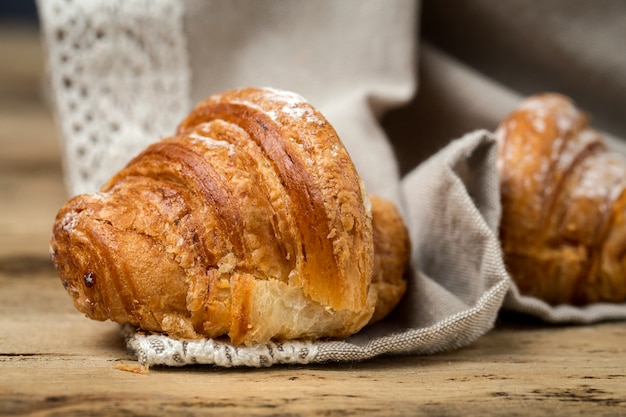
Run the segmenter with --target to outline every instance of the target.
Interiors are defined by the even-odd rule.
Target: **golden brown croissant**
[[[500,231],[506,264],[521,293],[537,297],[553,304],[565,303],[579,305],[596,302],[624,302],[626,297],[626,162],[623,157],[608,150],[600,134],[589,127],[586,115],[579,111],[568,98],[555,94],[545,94],[529,98],[501,124],[496,133],[500,144],[499,159],[503,213]]]
[[[409,240],[396,206],[373,196],[371,202],[348,154],[331,125],[298,95],[271,89],[246,88],[215,95],[198,105],[179,127],[176,135],[151,145],[106,183],[99,193],[76,196],[65,204],[56,217],[51,244],[53,261],[77,309],[93,319],[130,323],[146,330],[187,338],[228,336],[234,344],[264,343],[271,339],[346,337],[393,309],[407,286],[402,276],[409,257]]]

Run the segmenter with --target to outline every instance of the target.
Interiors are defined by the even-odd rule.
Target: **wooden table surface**
[[[67,197],[63,186],[59,141],[49,110],[42,101],[42,57],[36,32],[0,26],[0,415],[72,416],[85,415],[122,415],[127,416],[166,415],[189,416],[210,414],[260,416],[324,415],[329,416],[364,415],[465,415],[469,416],[514,415],[583,415],[626,416],[626,322],[578,326],[550,326],[520,318],[500,319],[495,329],[470,346],[459,350],[430,356],[382,358],[360,363],[301,366],[283,366],[267,369],[219,369],[211,367],[153,368],[145,375],[118,370],[114,365],[134,360],[125,349],[116,324],[90,321],[75,311],[48,258],[48,240],[53,217]]]

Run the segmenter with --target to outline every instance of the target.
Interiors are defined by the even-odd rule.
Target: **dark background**
[[[35,0],[2,0],[0,3],[0,24],[10,21],[30,22],[35,24],[38,23],[36,5]]]

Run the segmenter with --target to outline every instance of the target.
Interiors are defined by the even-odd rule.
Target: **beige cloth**
[[[66,150],[65,159],[70,193],[97,188],[97,180],[113,173],[118,167],[100,164],[97,177],[79,170],[87,155],[96,161],[100,152],[111,152],[109,137],[127,141],[126,154],[155,138],[155,131],[144,123],[151,111],[163,113],[158,137],[172,133],[176,124],[166,121],[212,93],[248,85],[270,86],[300,92],[332,122],[350,152],[369,191],[396,201],[405,217],[413,243],[412,276],[407,296],[389,318],[343,341],[293,342],[244,348],[210,340],[178,341],[159,335],[145,335],[125,327],[128,345],[142,364],[182,365],[207,362],[222,366],[267,366],[277,363],[305,363],[365,359],[384,354],[424,354],[466,346],[490,330],[502,308],[529,314],[550,322],[592,322],[609,319],[626,319],[626,305],[593,305],[582,309],[569,306],[552,307],[536,299],[520,296],[505,271],[497,237],[500,208],[495,160],[496,145],[491,132],[524,95],[552,89],[571,96],[594,116],[594,123],[617,138],[626,136],[623,114],[626,101],[626,26],[623,19],[626,3],[603,1],[552,1],[547,4],[517,0],[496,3],[483,0],[446,1],[376,0],[309,1],[303,0],[230,1],[156,0],[140,4],[119,0],[64,3],[63,14],[92,24],[70,28],[54,6],[56,0],[39,2],[49,58],[55,106]],[[74,92],[76,83],[64,81],[68,76],[125,102],[133,110],[123,122],[100,95],[97,102]],[[66,121],[74,117],[70,100],[85,114],[122,125],[104,124],[93,130],[110,132],[95,139]],[[60,58],[69,37],[82,46],[71,54],[71,68]],[[97,55],[102,65],[85,66],[87,57]],[[133,62],[132,68],[122,65],[106,67],[105,62]],[[100,47],[114,35],[116,47]],[[170,101],[176,104],[169,113],[161,111]],[[138,51],[134,44],[143,45],[148,52]],[[614,147],[623,147],[623,142],[615,138]],[[176,63],[160,57],[176,56]]]

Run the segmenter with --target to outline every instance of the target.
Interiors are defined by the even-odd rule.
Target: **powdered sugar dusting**
[[[591,129],[584,129],[578,133],[575,137],[571,137],[564,145],[565,138],[559,137],[554,141],[552,153],[551,157],[558,163],[558,167],[563,170],[570,166],[578,156],[582,152],[590,148],[591,145],[599,142],[600,138],[598,133]]]
[[[64,216],[61,221],[60,224],[61,227],[65,232],[70,233],[74,230],[76,226],[78,221],[77,218],[78,212],[72,211],[68,211]]]
[[[207,135],[202,134],[207,131],[208,131],[210,123],[202,123],[196,127],[196,130],[188,135],[192,140],[202,143],[206,147],[210,149],[223,148],[228,149],[229,156],[233,156],[236,150],[234,145],[226,141],[221,140],[217,140]]]
[[[544,117],[555,104],[555,100],[551,98],[541,97],[531,97],[521,103],[518,109],[531,112],[535,114],[539,117]]]
[[[574,125],[573,121],[576,119],[577,114],[565,113],[567,114],[558,114],[556,120],[556,124],[559,132],[564,133],[569,131],[573,129]]]
[[[264,88],[265,93],[272,93],[272,99],[283,102],[290,106],[295,106],[304,104],[308,104],[305,98],[298,94],[290,91],[279,90],[274,88]]]
[[[292,118],[305,121],[308,123],[321,124],[322,122],[312,109],[312,108],[307,105],[301,105],[297,106],[290,104],[286,104],[281,109],[282,113]]]
[[[547,126],[546,122],[552,120],[560,134],[565,134],[573,129],[583,116],[579,113],[570,100],[558,95],[545,95],[529,98],[520,105],[519,109],[528,112],[534,129],[540,133],[544,132]]]
[[[617,199],[626,185],[626,168],[623,160],[616,155],[610,154],[602,154],[595,158],[588,160],[579,181],[572,194],[573,198],[579,198],[600,199],[611,202]]]
[[[288,91],[284,91],[271,88],[264,89],[268,95],[270,93],[270,100],[283,104],[279,111],[275,110],[269,111],[267,113],[273,120],[277,121],[281,115],[291,118],[305,121],[308,123],[321,123],[319,118],[305,99],[301,95]]]
[[[274,121],[279,123],[284,122],[288,119],[293,119],[312,124],[322,125],[324,122],[307,101],[300,95],[289,91],[285,91],[272,88],[263,88],[263,101],[259,104],[250,100],[230,99],[230,102],[254,108],[268,115]]]
[[[533,126],[536,131],[540,133],[545,131],[546,127],[545,121],[543,119],[539,118],[534,118],[532,121]]]

